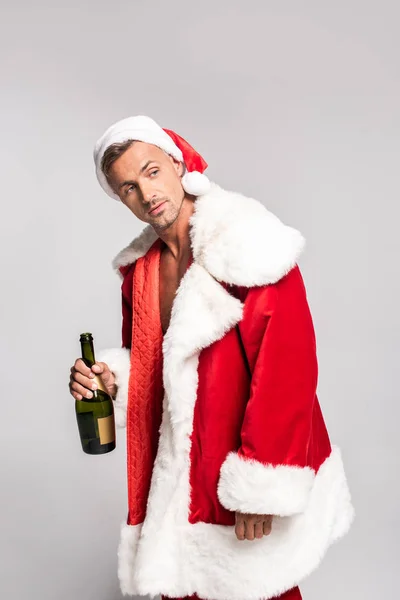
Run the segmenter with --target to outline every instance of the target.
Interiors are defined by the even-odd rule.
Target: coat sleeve
[[[122,276],[121,291],[122,324],[121,331],[122,344],[120,348],[110,348],[101,350],[96,356],[97,360],[108,364],[110,370],[114,373],[117,387],[117,392],[114,398],[114,408],[116,425],[121,428],[126,426],[126,414],[128,398],[128,390],[130,367],[130,355],[132,328],[132,296],[133,268],[130,264],[128,267],[121,267],[120,272]]]
[[[226,509],[248,513],[287,516],[304,511],[315,475],[314,470],[307,465],[308,450],[312,427],[312,417],[316,391],[318,371],[314,330],[303,281],[297,265],[276,284],[250,288],[244,304],[243,318],[239,325],[244,348],[251,369],[250,392],[241,428],[241,444],[237,451],[230,452],[223,462],[218,483],[218,495],[221,503]]]

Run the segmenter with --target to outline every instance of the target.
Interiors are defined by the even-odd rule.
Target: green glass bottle
[[[113,401],[111,397],[108,393],[100,377],[97,374],[93,379],[98,386],[97,390],[92,390],[93,397],[89,398],[83,398],[75,401],[75,407],[79,432],[83,451],[89,454],[103,454],[112,451],[116,446],[116,441],[114,411]],[[91,333],[81,333],[80,340],[82,352],[82,359],[90,369],[95,362],[93,338]]]

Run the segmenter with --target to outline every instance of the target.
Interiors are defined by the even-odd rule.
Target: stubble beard
[[[155,216],[155,222],[151,224],[153,228],[156,232],[161,232],[169,228],[177,219],[179,214],[179,210],[175,209],[173,211],[168,199],[167,204],[167,208],[166,210],[167,214],[160,215],[159,222]]]

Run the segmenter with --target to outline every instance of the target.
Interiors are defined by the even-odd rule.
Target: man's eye
[[[137,186],[133,185],[131,186],[127,189],[127,193],[131,191],[132,189],[136,189],[134,188]]]
[[[159,169],[157,169],[153,170],[150,174],[150,176],[154,176],[153,175],[158,173],[159,171]]]

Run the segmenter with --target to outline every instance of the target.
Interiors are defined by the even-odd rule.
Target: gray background
[[[332,441],[341,447],[357,515],[350,533],[330,549],[319,569],[300,586],[305,600],[397,598],[395,574],[399,551],[399,400],[395,365],[398,355],[400,298],[397,259],[400,250],[398,233],[400,100],[399,3],[360,0],[263,2],[248,1],[156,2],[25,2],[1,5],[1,159],[2,179],[1,260],[1,363],[2,403],[0,596],[7,599],[64,600],[75,598],[114,600],[121,598],[116,574],[119,526],[126,516],[125,437],[120,431],[117,450],[103,457],[85,456],[80,447],[72,398],[68,392],[69,369],[80,352],[79,332],[93,331],[96,347],[120,346],[120,287],[109,261],[144,227],[124,206],[107,197],[96,182],[92,160],[93,143],[112,122],[130,115],[147,114],[187,138],[209,161],[208,176],[224,186],[258,198],[285,222],[301,230],[308,243],[300,262],[316,327],[320,366],[319,396]]]

